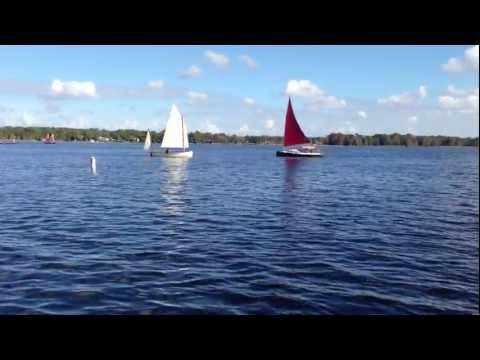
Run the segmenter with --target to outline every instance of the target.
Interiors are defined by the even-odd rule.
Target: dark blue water
[[[141,144],[51,144],[0,145],[0,314],[406,314],[479,313],[479,237],[478,148],[325,147],[326,158],[297,160],[275,157],[276,146],[194,145],[194,158],[188,161],[144,157]],[[88,160],[92,154],[97,158],[97,176],[91,176]]]

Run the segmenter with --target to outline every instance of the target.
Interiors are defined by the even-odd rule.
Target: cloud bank
[[[453,57],[448,60],[448,62],[442,65],[442,70],[449,72],[459,72],[470,71],[479,72],[479,44],[469,48],[465,50],[463,58],[457,58]]]
[[[228,66],[230,61],[228,57],[226,55],[219,53],[214,52],[210,50],[205,51],[205,56],[209,62],[215,65],[220,67],[224,67]]]
[[[316,84],[309,80],[288,80],[286,88],[285,93],[290,96],[296,96],[308,99],[310,105],[313,110],[324,109],[335,109],[342,108],[346,106],[346,101],[335,97],[330,95],[326,95],[323,90],[319,88]]]

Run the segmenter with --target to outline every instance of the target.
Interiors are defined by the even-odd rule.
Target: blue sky
[[[365,134],[398,132],[431,135],[478,136],[479,127],[478,94],[478,46],[219,46],[200,45],[196,46],[0,46],[0,125],[94,127],[111,129],[128,128],[161,130],[165,125],[170,105],[177,104],[184,115],[191,130],[248,134],[282,134],[287,98],[291,96],[297,117],[308,136],[319,136],[335,131]]]

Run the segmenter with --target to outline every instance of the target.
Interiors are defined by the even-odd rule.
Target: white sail
[[[183,132],[183,146],[185,149],[189,148],[188,133],[187,126],[185,120],[182,115]]]
[[[188,148],[189,145],[188,140],[188,134],[187,129],[182,116],[179,111],[177,107],[173,105],[168,119],[163,139],[161,146],[163,148]]]
[[[144,149],[146,151],[150,149],[151,145],[151,138],[150,133],[148,130],[146,136],[145,140]]]

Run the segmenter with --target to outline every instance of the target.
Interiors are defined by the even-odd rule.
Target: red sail
[[[305,144],[310,142],[308,138],[304,134],[297,121],[294,114],[290,98],[289,100],[288,107],[286,116],[284,138],[284,146],[288,146],[301,144]]]

